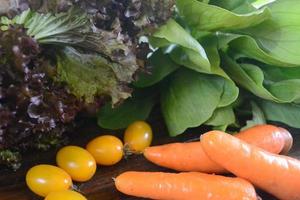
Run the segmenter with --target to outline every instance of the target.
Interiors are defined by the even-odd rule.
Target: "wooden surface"
[[[85,195],[90,200],[136,200],[142,198],[135,198],[123,195],[116,191],[114,187],[112,178],[125,171],[131,170],[146,171],[171,171],[156,166],[148,162],[140,155],[134,155],[112,167],[107,167],[99,166],[96,174],[91,181],[81,184],[75,184],[77,189]],[[20,170],[19,169],[16,173],[6,169],[0,169],[0,200],[39,200],[40,198],[36,197],[33,193],[28,190],[25,184],[24,179],[26,171],[35,164],[54,164],[55,160],[55,156],[57,149],[55,149],[48,152],[31,153],[23,158],[25,162]],[[171,138],[167,136],[165,128],[161,124],[151,123],[153,127],[155,136],[154,137],[154,145],[178,141],[187,141],[199,137],[200,133],[207,131],[205,128],[188,130],[186,134],[175,138]],[[70,143],[77,145],[84,146],[88,141],[101,133],[111,133],[99,129],[92,123],[88,122],[86,127],[77,131],[81,133]],[[290,154],[292,156],[300,159],[300,130],[293,129],[289,129],[294,136],[294,146]],[[264,199],[269,200],[275,200],[275,198],[259,191],[259,195]],[[116,135],[122,137],[122,133],[116,133]]]

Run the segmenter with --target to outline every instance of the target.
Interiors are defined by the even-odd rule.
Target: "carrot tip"
[[[292,147],[293,145],[293,138],[291,134],[288,130],[284,129],[285,128],[278,127],[280,131],[280,132],[284,134],[285,144],[281,152],[279,153],[283,155],[289,154],[288,153]]]

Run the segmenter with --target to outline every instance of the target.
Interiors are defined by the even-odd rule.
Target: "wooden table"
[[[81,184],[76,184],[77,189],[81,192],[90,200],[136,200],[142,198],[135,198],[123,195],[121,193],[117,192],[114,186],[112,178],[125,171],[131,170],[146,171],[171,171],[166,169],[156,166],[148,162],[140,155],[136,155],[123,160],[113,167],[107,167],[99,166],[96,174],[91,181]],[[27,189],[24,180],[26,172],[29,168],[36,164],[54,164],[55,160],[55,155],[57,148],[48,152],[32,153],[24,157],[24,163],[20,170],[19,169],[16,173],[6,169],[0,169],[0,200],[38,200],[40,199]],[[187,133],[175,138],[171,138],[166,135],[167,131],[163,125],[154,122],[150,122],[153,127],[155,136],[154,145],[178,141],[185,141],[200,137],[200,133],[207,131],[207,128],[195,129],[188,130]],[[82,133],[70,142],[73,144],[83,146],[90,140],[101,133],[110,133],[96,127],[95,123],[87,122],[85,128],[78,131]],[[294,136],[294,145],[290,155],[299,159],[300,159],[300,130],[294,129],[289,129]],[[259,192],[263,199],[270,200],[276,200],[275,198],[261,192]],[[123,136],[120,132],[116,135]]]

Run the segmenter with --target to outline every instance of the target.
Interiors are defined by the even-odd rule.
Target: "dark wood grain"
[[[77,184],[74,186],[90,200],[136,200],[142,198],[136,198],[123,195],[115,190],[112,178],[125,171],[131,170],[146,171],[167,171],[167,169],[161,168],[148,162],[140,155],[135,155],[123,160],[113,167],[107,167],[99,166],[96,174],[93,179],[83,184]],[[15,172],[5,169],[0,169],[0,200],[37,200],[41,199],[31,193],[27,188],[25,184],[24,179],[27,170],[34,165],[45,163],[54,164],[55,160],[56,149],[46,152],[30,153],[24,157],[24,163],[21,169]],[[208,130],[205,128],[188,130],[186,134],[180,136],[175,138],[171,138],[167,136],[165,127],[161,123],[157,122],[151,122],[154,130],[155,136],[154,144],[170,143],[176,141],[186,141],[198,138],[200,134]],[[94,123],[87,122],[85,128],[77,130],[82,134],[70,142],[73,144],[83,146],[92,138],[93,138],[101,133],[110,133],[110,132],[97,128]],[[293,134],[295,143],[290,155],[300,159],[300,130],[293,129],[289,129]],[[259,193],[265,200],[275,200],[275,198],[270,196],[269,195],[259,191]],[[121,137],[122,133],[120,132],[114,133]]]

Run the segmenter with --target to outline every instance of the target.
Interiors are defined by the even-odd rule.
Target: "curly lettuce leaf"
[[[93,25],[85,12],[76,8],[72,8],[66,12],[54,14],[50,13],[45,14],[27,10],[10,21],[8,18],[2,18],[1,23],[3,27],[15,24],[22,24],[26,29],[26,33],[37,41],[41,45],[51,45],[60,50],[71,46],[85,52],[83,54],[67,51],[63,57],[59,56],[58,63],[58,69],[60,81],[66,82],[76,96],[82,98],[89,103],[93,101],[95,96],[108,95],[112,97],[113,105],[129,96],[130,90],[125,86],[129,83],[133,81],[133,76],[139,67],[138,61],[133,44],[117,31],[103,31],[93,28]],[[86,66],[80,68],[79,65]],[[76,67],[72,67],[72,63]]]
[[[104,58],[99,55],[78,53],[75,49],[68,48],[63,51],[63,53],[58,56],[58,67],[57,65],[58,80],[67,83],[68,86],[73,94],[89,103],[94,102],[95,98],[100,97],[103,95],[110,96],[112,100],[112,104],[114,105],[124,99],[128,98],[130,95],[130,90],[124,85],[125,83],[120,82],[118,78],[124,76],[119,73],[127,73],[116,69],[120,68],[117,63],[113,63]]]

